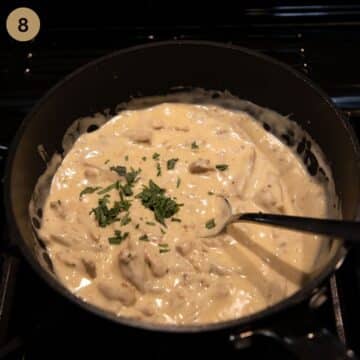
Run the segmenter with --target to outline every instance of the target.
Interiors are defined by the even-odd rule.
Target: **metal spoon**
[[[288,229],[330,236],[337,238],[341,238],[360,244],[360,222],[353,221],[337,220],[313,218],[296,216],[261,213],[244,213],[232,214],[232,209],[230,204],[226,198],[223,198],[228,208],[228,216],[224,216],[223,220],[219,222],[215,221],[215,227],[204,232],[203,237],[212,237],[217,235],[224,231],[229,224],[246,221],[247,222],[253,222],[266,225],[270,225]]]

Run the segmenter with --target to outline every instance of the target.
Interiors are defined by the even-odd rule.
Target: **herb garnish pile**
[[[143,186],[143,190],[138,194],[135,197],[141,200],[142,205],[147,208],[154,212],[155,220],[165,226],[165,219],[170,218],[179,211],[180,207],[184,205],[176,203],[176,201],[165,195],[165,189],[160,188],[154,181],[150,180],[148,186]]]
[[[175,198],[167,197],[166,190],[157,185],[153,180],[149,180],[148,185],[143,185],[143,190],[134,196],[134,186],[138,182],[141,169],[128,168],[127,166],[118,165],[108,168],[119,175],[120,179],[104,188],[97,186],[92,187],[90,186],[84,188],[79,195],[80,201],[84,195],[96,193],[96,194],[102,196],[98,198],[98,206],[89,211],[91,216],[93,214],[96,221],[100,227],[105,227],[118,221],[121,227],[131,223],[130,208],[133,201],[139,200],[144,207],[152,211],[157,222],[166,228],[166,221],[168,218],[172,222],[181,222],[180,218],[174,217],[179,211],[183,204],[177,203]],[[128,237],[129,233],[115,230],[113,236],[108,238],[110,244],[119,244]],[[162,168],[160,162],[160,154],[154,151],[152,158],[156,163],[156,177],[162,176]],[[171,158],[166,161],[166,170],[174,170],[179,160],[178,158]],[[119,200],[114,201],[111,206],[108,192],[116,190],[119,196]],[[211,219],[204,224],[207,229],[213,229],[216,225],[214,219]],[[168,244],[158,244],[160,253],[164,253],[169,251]],[[230,167],[226,164],[216,164],[216,169],[220,171],[225,171]],[[199,145],[194,140],[191,144],[191,150],[195,151],[199,149]],[[138,238],[142,241],[149,241],[148,235],[144,234]],[[145,221],[145,225],[156,226],[156,222]],[[180,187],[181,181],[180,177],[177,177],[176,184],[176,188]],[[208,190],[208,195],[214,195],[214,192]],[[125,161],[129,161],[129,156],[125,155]],[[141,161],[146,161],[147,157],[143,156]],[[161,232],[165,234],[164,228],[160,227]],[[134,228],[139,229],[139,224],[136,224]],[[109,163],[108,159],[105,164]]]
[[[108,194],[98,200],[98,206],[90,211],[90,215],[91,214],[93,213],[97,222],[100,227],[105,227],[117,221],[120,221],[120,218],[118,216],[121,211],[120,202],[116,201],[113,206],[113,207],[110,208],[107,206],[109,202],[109,198],[110,196]]]
[[[89,214],[93,216],[98,225],[103,228],[118,221],[120,226],[124,226],[132,222],[129,210],[134,199],[139,199],[144,207],[152,211],[157,222],[166,227],[165,219],[171,219],[171,221],[182,221],[177,218],[173,218],[183,204],[179,204],[173,199],[165,195],[166,190],[160,187],[151,179],[147,186],[143,186],[143,190],[134,196],[134,187],[138,180],[141,169],[136,170],[133,168],[119,165],[117,166],[111,166],[110,169],[119,175],[120,179],[104,188],[98,186],[92,187],[88,186],[80,192],[80,200],[84,195],[96,193],[99,197],[97,206],[92,209]],[[114,235],[108,238],[109,243],[113,245],[118,245],[129,236],[129,232],[123,232],[119,230],[115,230]],[[155,152],[152,157],[157,163],[157,175],[161,176],[161,169],[159,161],[161,155]],[[115,201],[111,204],[109,192],[114,190],[118,193],[119,199]],[[167,169],[172,170],[175,166],[178,159],[171,159],[167,161]],[[159,251],[162,253],[169,251],[167,244],[159,244]],[[149,237],[145,234],[138,238],[142,241],[149,241]],[[145,225],[155,226],[156,222],[146,221]],[[139,224],[135,224],[135,228],[139,229]],[[181,184],[178,178],[177,187]],[[165,231],[161,227],[161,231],[164,235]],[[146,159],[146,156],[141,159]]]
[[[138,175],[139,175],[142,169],[135,170],[131,167],[129,172],[125,166],[111,166],[110,170],[114,171],[126,181],[122,184],[119,180],[113,183],[97,192],[98,195],[105,195],[98,199],[98,206],[94,208],[90,211],[90,214],[94,214],[95,219],[100,227],[105,227],[115,222],[120,221],[120,225],[123,226],[131,222],[131,219],[128,212],[131,206],[131,201],[124,198],[133,194],[132,188],[139,179]],[[113,190],[117,190],[119,195],[119,200],[113,203],[112,207],[109,207],[110,199],[110,195],[106,193]],[[100,187],[87,187],[80,192],[80,197],[86,194],[94,193],[96,191],[100,189]],[[119,216],[121,212],[126,212],[122,218]],[[109,242],[115,243],[113,238],[109,238]]]

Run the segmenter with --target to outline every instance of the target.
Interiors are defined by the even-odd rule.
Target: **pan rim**
[[[335,113],[348,136],[357,161],[357,171],[360,172],[360,147],[353,130],[333,103],[326,93],[305,76],[288,65],[259,52],[235,45],[209,41],[193,40],[183,40],[179,41],[165,41],[139,45],[119,50],[96,59],[82,66],[66,76],[45,93],[23,120],[10,146],[5,168],[4,187],[4,199],[6,214],[6,219],[10,227],[11,234],[24,257],[38,275],[58,293],[78,306],[98,316],[118,324],[146,330],[174,333],[191,333],[206,332],[250,326],[260,320],[265,320],[301,302],[310,296],[317,288],[343,261],[348,251],[341,245],[335,255],[318,276],[310,280],[300,289],[292,295],[273,305],[253,314],[235,319],[210,324],[174,325],[151,323],[118,316],[86,302],[68,290],[47,272],[43,270],[36,258],[29,250],[18,229],[10,195],[11,188],[10,183],[13,171],[13,161],[20,141],[30,121],[41,108],[44,103],[55,94],[58,89],[81,73],[90,68],[105,62],[115,57],[128,53],[154,47],[195,45],[202,46],[215,47],[237,51],[253,56],[282,68],[305,83],[320,96]],[[360,203],[354,215],[354,219],[359,219]]]

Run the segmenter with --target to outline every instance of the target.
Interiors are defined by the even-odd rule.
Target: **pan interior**
[[[181,103],[201,105],[215,105],[232,111],[243,112],[248,114],[265,129],[278,138],[295,153],[297,153],[305,168],[310,175],[327,190],[327,195],[329,199],[329,207],[328,212],[331,217],[340,217],[340,211],[330,170],[319,147],[309,135],[288,117],[279,114],[269,109],[263,108],[248,101],[241,100],[227,92],[213,91],[207,91],[203,89],[194,89],[183,92],[176,88],[176,92],[161,96],[157,96],[142,98],[134,98],[130,102],[120,104],[116,107],[115,112],[123,110],[139,110],[165,103]],[[54,276],[54,267],[48,255],[46,247],[37,232],[42,222],[43,206],[49,192],[52,178],[64,157],[71,149],[76,140],[84,133],[93,131],[104,125],[112,116],[108,111],[104,113],[98,113],[75,120],[67,130],[62,140],[62,150],[60,154],[56,153],[47,161],[49,157],[45,155],[46,151],[41,145],[39,146],[40,154],[47,163],[47,168],[37,183],[30,203],[29,212],[35,232],[34,237],[38,246],[34,247],[37,259],[50,274]],[[321,239],[312,260],[313,273],[305,276],[308,280],[325,265],[338,248],[339,242],[328,239]],[[282,273],[289,273],[289,279],[293,278],[295,269],[286,268],[279,262],[275,261],[273,265],[276,271]],[[259,258],[265,256],[263,248],[251,248]],[[302,144],[306,144],[302,152],[298,151]]]
[[[241,48],[204,42],[176,42],[137,47],[113,54],[79,70],[54,88],[37,106],[27,118],[19,131],[14,143],[7,170],[5,193],[10,225],[24,254],[41,276],[60,292],[87,309],[123,323],[130,323],[123,319],[116,319],[81,301],[66,291],[45,269],[49,269],[49,264],[43,244],[34,237],[33,227],[40,226],[41,205],[34,207],[32,222],[27,211],[38,177],[43,174],[53,154],[64,152],[61,140],[66,131],[75,119],[87,117],[91,114],[100,113],[106,116],[114,114],[119,102],[127,103],[132,96],[142,97],[157,94],[170,94],[177,87],[227,90],[235,96],[288,116],[312,137],[307,140],[314,139],[322,150],[332,170],[336,191],[344,219],[351,219],[356,216],[360,189],[358,146],[352,134],[326,96],[305,78],[287,67],[263,56]],[[333,269],[334,265],[341,257],[341,243],[332,240],[320,253],[316,269],[300,295],[292,299],[298,301],[303,298]],[[305,143],[306,150],[301,155],[307,164],[314,154]],[[285,300],[278,309],[293,303]],[[42,157],[47,156],[46,164],[39,155],[40,144]],[[255,318],[250,316],[244,323]],[[271,313],[264,311],[259,316]],[[152,64],[151,72],[148,64]],[[131,323],[138,326],[147,326]]]

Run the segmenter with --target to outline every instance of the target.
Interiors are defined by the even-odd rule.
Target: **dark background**
[[[120,48],[146,42],[173,39],[205,39],[224,42],[231,42],[256,49],[289,63],[296,68],[306,73],[323,87],[334,99],[346,108],[356,107],[360,82],[358,42],[360,38],[360,2],[324,1],[225,1],[111,1],[21,1],[1,0],[0,8],[0,96],[16,102],[37,98],[66,74],[90,60]],[[41,29],[35,40],[24,43],[16,42],[6,33],[5,20],[10,11],[20,6],[28,6],[37,12],[41,20]],[[0,102],[0,111],[4,107]]]

